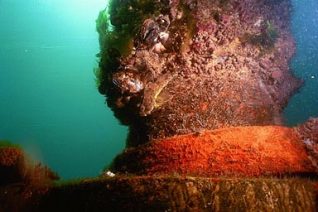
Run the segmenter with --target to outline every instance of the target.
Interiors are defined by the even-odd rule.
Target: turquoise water
[[[16,0],[0,0],[0,119],[0,139],[6,139],[22,145],[34,158],[41,161],[59,173],[61,177],[66,178],[89,176],[96,176],[124,146],[127,130],[118,123],[104,103],[104,97],[99,94],[95,85],[93,70],[97,65],[95,56],[99,49],[97,35],[95,31],[95,20],[100,9],[104,7],[106,1],[96,0],[85,1],[81,0],[30,0],[26,1]]]
[[[98,92],[95,86],[93,68],[97,66],[95,55],[99,50],[97,36],[95,29],[95,20],[99,11],[107,3],[102,0],[0,0],[0,139],[6,139],[23,146],[34,158],[43,162],[56,171],[65,179],[98,175],[111,159],[123,149],[127,132],[127,128],[120,126],[104,103],[104,98]],[[296,75],[304,79],[305,84],[298,94],[293,97],[285,112],[286,123],[293,125],[302,122],[311,116],[318,116],[318,47],[318,2],[314,0],[294,0],[293,32],[297,41],[298,50],[296,56],[291,65]]]
[[[304,85],[300,90],[290,101],[288,106],[285,110],[284,117],[285,115],[286,124],[293,126],[306,120],[310,117],[318,117],[318,0],[293,0],[294,9],[292,23],[293,34],[295,38],[297,47],[297,52],[291,64],[293,71],[296,75],[304,80]]]

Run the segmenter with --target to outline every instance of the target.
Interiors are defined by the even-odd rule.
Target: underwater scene
[[[317,211],[318,203],[318,0],[83,0],[0,0],[0,149],[0,212],[5,211]]]

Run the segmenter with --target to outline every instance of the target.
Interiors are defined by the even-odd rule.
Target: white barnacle
[[[170,35],[166,32],[160,32],[159,35],[160,41],[164,43],[168,40],[169,36]]]
[[[141,91],[144,87],[143,83],[140,80],[136,79],[129,79],[128,81],[127,79],[127,84],[128,84],[130,88],[130,92],[133,93],[137,93]]]
[[[160,53],[166,50],[166,48],[161,44],[163,43],[159,42],[155,44],[153,48],[153,51],[156,53]]]
[[[303,141],[306,146],[310,148],[313,148],[313,143],[314,145],[313,141],[307,138]]]
[[[255,27],[260,27],[262,22],[263,22],[263,19],[262,18],[258,18],[256,22],[254,24]]]
[[[110,177],[114,177],[115,175],[113,172],[109,171],[108,172],[107,170],[106,175]]]
[[[113,75],[113,79],[112,80],[113,84],[117,87],[122,94],[126,93],[127,94],[134,94],[140,92],[144,87],[144,85],[139,75],[135,72],[133,68],[129,68],[129,66],[125,66],[125,71],[118,72]]]
[[[177,20],[180,20],[183,16],[183,12],[181,11],[177,11],[177,17],[176,15]]]

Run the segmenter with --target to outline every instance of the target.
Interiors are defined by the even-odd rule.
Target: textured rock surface
[[[25,161],[24,154],[22,150],[18,148],[14,147],[7,147],[9,148],[0,147],[0,186],[8,184],[13,183],[21,182],[25,176],[25,164],[24,166]]]
[[[28,158],[23,151],[23,150],[18,147],[14,147],[9,143],[1,146],[2,143],[0,143],[0,212],[5,211],[15,212],[26,211],[29,204],[35,204],[34,198],[43,195],[47,191],[48,187],[52,185],[53,180],[59,179],[58,175],[45,166],[43,166],[39,163],[36,164],[29,159]]]
[[[205,178],[161,177],[117,177],[110,179],[93,180],[50,189],[40,200],[34,202],[39,204],[29,205],[30,211],[309,211],[307,212],[315,211],[314,199],[316,198],[313,183],[309,181],[294,179],[290,180],[286,179],[219,179]]]
[[[122,30],[124,25],[129,23],[129,17],[123,17],[115,23],[114,18],[121,14],[117,8],[127,8],[127,13],[135,14],[139,18],[144,18],[138,23],[134,23],[135,34],[131,34],[131,41],[126,49],[128,52],[120,54],[120,48],[111,48],[116,54],[107,52],[107,45],[102,49],[101,70],[104,76],[101,80],[100,91],[108,96],[108,104],[113,110],[119,119],[130,127],[129,146],[135,146],[145,142],[181,134],[232,126],[263,125],[281,124],[281,113],[290,96],[300,86],[300,81],[294,78],[290,72],[288,64],[295,50],[294,41],[290,33],[289,23],[291,6],[289,1],[247,0],[231,0],[223,1],[199,0],[175,1],[158,1],[153,7],[138,9],[139,3],[132,1],[125,1],[113,3],[117,7],[111,10],[110,17],[117,31]],[[109,55],[116,55],[115,60],[119,62],[110,69],[105,60]],[[165,50],[157,51],[161,44]],[[162,18],[166,17],[169,21],[168,25]],[[169,35],[162,41],[162,35]],[[166,23],[165,27],[161,27],[161,22]],[[104,34],[100,33],[102,39]]]
[[[303,142],[307,151],[308,157],[312,162],[313,165],[317,168],[318,168],[318,119],[316,118],[310,118],[308,121],[301,125],[296,128],[295,129],[302,142]]]
[[[18,147],[0,147],[0,185],[4,186],[12,184],[24,184],[28,185],[34,184],[36,187],[36,184],[41,184],[48,183],[59,178],[57,174],[47,167],[33,161],[27,157],[22,149]]]

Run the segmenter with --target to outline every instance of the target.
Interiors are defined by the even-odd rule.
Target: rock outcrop
[[[128,146],[134,146],[158,139],[201,131],[235,126],[274,125],[282,124],[281,114],[290,97],[301,84],[301,80],[294,78],[289,68],[289,62],[295,51],[295,44],[290,32],[290,19],[291,3],[287,0],[278,1],[258,0],[229,0],[153,1],[147,0],[139,3],[132,1],[112,1],[108,10],[110,14],[110,22],[114,25],[111,31],[100,27],[107,22],[102,14],[98,20],[100,30],[105,29],[104,33],[100,32],[101,47],[100,78],[100,92],[106,94],[108,104],[122,122],[130,127],[130,135],[128,139]],[[126,46],[117,45],[126,41]],[[152,7],[146,4],[150,2],[154,2]],[[110,39],[118,35],[118,40]],[[129,32],[125,31],[126,27],[131,28]],[[127,35],[119,37],[123,32]],[[132,21],[131,16],[137,17]]]

